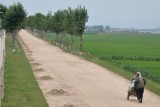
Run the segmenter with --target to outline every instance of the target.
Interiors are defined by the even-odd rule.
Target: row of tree
[[[13,42],[13,51],[17,50],[16,49],[17,39],[18,31],[23,28],[27,27],[31,31],[39,35],[42,37],[46,35],[42,35],[43,30],[44,31],[49,32],[53,32],[57,35],[56,40],[56,44],[60,45],[64,47],[71,46],[71,48],[74,48],[75,47],[74,38],[80,37],[80,51],[82,51],[83,43],[83,38],[82,36],[85,29],[85,25],[88,20],[88,14],[86,9],[85,8],[85,7],[78,6],[77,8],[73,9],[69,7],[68,9],[60,10],[59,10],[52,15],[51,11],[50,13],[49,11],[47,15],[45,15],[41,13],[37,13],[34,15],[26,17],[27,15],[25,10],[22,4],[18,2],[17,4],[14,4],[8,7],[8,8],[2,4],[0,4],[0,17],[2,20],[2,27],[12,34]],[[68,42],[68,37],[66,36],[70,36],[71,38],[71,42]]]
[[[88,14],[86,9],[85,8],[85,7],[78,6],[77,8],[73,9],[69,7],[68,9],[60,10],[59,10],[52,15],[51,11],[50,13],[49,11],[47,15],[43,15],[42,13],[37,13],[34,15],[28,17],[26,21],[26,24],[30,30],[31,31],[35,33],[35,32],[42,37],[43,37],[42,32],[45,31],[49,32],[47,31],[53,32],[57,35],[56,38],[56,44],[66,48],[66,47],[71,46],[71,48],[75,48],[74,38],[79,37],[80,37],[80,51],[82,51],[83,42],[83,38],[82,36],[85,29],[85,25],[88,20]],[[68,39],[67,35],[71,37],[71,41],[69,44]]]

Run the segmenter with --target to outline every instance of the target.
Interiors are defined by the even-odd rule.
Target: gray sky
[[[0,3],[4,4],[8,6],[14,3],[21,2],[28,13],[28,15],[32,15],[35,13],[40,12],[47,15],[48,11],[56,12],[59,9],[65,9],[69,7],[75,8],[80,5],[85,6],[88,11],[89,16],[89,20],[86,25],[104,25],[104,26],[108,25],[112,27],[131,28],[155,28],[160,27],[160,0],[0,0]]]

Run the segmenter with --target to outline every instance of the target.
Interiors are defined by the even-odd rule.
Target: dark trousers
[[[135,90],[136,91],[137,99],[141,101],[142,101],[143,98],[144,88],[140,88]]]

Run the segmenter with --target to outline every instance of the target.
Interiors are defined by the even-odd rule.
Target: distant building
[[[105,30],[108,31],[110,30],[110,26],[106,26]]]

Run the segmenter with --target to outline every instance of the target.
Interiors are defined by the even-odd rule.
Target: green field
[[[154,34],[136,33],[111,33],[109,34],[85,34],[84,37],[84,51],[89,52],[93,55],[99,58],[103,57],[120,56],[135,56],[154,57],[160,57],[160,34]],[[115,60],[122,63],[132,65],[141,68],[145,69],[151,72],[152,74],[157,75],[160,77],[160,61],[144,61],[126,60]]]
[[[140,34],[134,33],[112,33],[108,34],[85,34],[84,37],[84,51],[88,51],[92,53],[94,55],[98,57],[105,56],[142,56],[160,56],[160,34],[150,34],[138,33]]]

